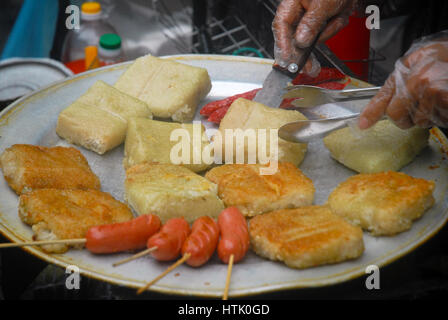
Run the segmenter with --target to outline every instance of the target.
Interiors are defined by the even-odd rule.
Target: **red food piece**
[[[148,239],[159,230],[161,223],[157,215],[147,214],[149,215],[142,215],[129,221],[119,223],[96,226],[89,229],[86,235],[86,246],[89,251],[93,253],[113,253],[144,248]]]
[[[291,103],[294,101],[298,99],[303,99],[301,98],[287,98],[283,99],[279,107],[282,108],[286,108],[284,109],[291,108],[295,108],[295,106]]]
[[[244,98],[250,100],[254,98],[256,94],[262,88],[258,88],[253,90],[232,96],[224,99],[211,102],[207,104],[200,110],[200,114],[205,116],[209,116],[214,112],[223,107],[230,107],[230,106],[236,99],[240,98]]]
[[[351,81],[351,80],[348,76],[346,82],[336,82],[334,81],[317,84],[315,86],[328,89],[335,90],[341,90],[345,88]],[[297,107],[293,105],[292,102],[297,99],[303,99],[299,97],[297,98],[289,98],[283,99],[282,103],[280,104],[280,108],[288,109],[289,108],[293,108]]]
[[[320,72],[317,77],[312,77],[304,73],[299,73],[297,77],[292,80],[292,85],[316,85],[321,83],[326,82],[341,80],[346,78],[345,74],[344,74],[335,68],[322,67]]]
[[[334,90],[341,90],[345,88],[351,81],[351,80],[349,77],[347,81],[342,83],[340,82],[328,82],[316,85],[317,86],[323,88]]]
[[[218,243],[218,255],[221,261],[229,264],[230,256],[234,254],[234,264],[243,259],[250,246],[250,241],[247,223],[247,221],[237,207],[228,207],[221,212],[218,217],[218,224],[220,231],[221,237]]]
[[[181,252],[182,247],[184,242],[187,238],[190,232],[190,228],[188,222],[183,218],[171,218],[163,225],[159,232],[151,236],[147,241],[147,248],[158,248],[150,254],[159,261],[168,261],[173,260],[177,258]]]
[[[213,122],[219,124],[227,112],[230,107],[231,106],[225,106],[218,109],[211,114],[207,120],[210,122]]]
[[[198,267],[206,263],[211,257],[215,251],[219,238],[219,228],[215,220],[207,216],[204,216],[197,219],[193,224],[191,231],[191,233],[185,241],[182,247],[182,255],[190,253],[190,258],[185,262],[192,267]]]

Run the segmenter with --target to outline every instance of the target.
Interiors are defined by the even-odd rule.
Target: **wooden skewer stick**
[[[231,254],[229,260],[227,274],[226,280],[223,297],[222,300],[227,300],[228,298],[228,294],[230,282],[233,265],[234,260],[234,256],[235,255]]]
[[[151,281],[147,283],[144,287],[140,288],[137,292],[137,294],[140,294],[145,291],[152,285],[158,281],[174,269],[176,268],[190,258],[191,254],[189,253],[185,253],[182,258],[181,258],[169,267],[162,273]]]
[[[10,243],[0,244],[0,249],[3,248],[19,247],[28,246],[38,246],[42,245],[61,244],[84,244],[86,241],[86,239],[68,239],[54,240],[34,241],[26,242]]]
[[[115,267],[128,262],[144,256],[156,250],[158,248],[156,247],[152,247],[135,254],[132,256],[119,261],[113,264],[113,267]]]

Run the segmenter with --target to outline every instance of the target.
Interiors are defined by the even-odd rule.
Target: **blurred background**
[[[0,5],[0,62],[10,58],[48,58],[61,62],[75,73],[106,64],[130,60],[146,54],[160,56],[177,54],[206,53],[242,55],[273,58],[273,40],[271,25],[279,0],[135,0],[127,1],[99,0],[100,8],[86,6],[81,13],[81,30],[67,30],[66,21],[69,16],[65,9],[70,5],[81,7],[87,1],[75,0],[1,0]],[[377,4],[381,12],[380,29],[371,31],[365,28],[365,16],[359,13],[351,16],[349,25],[322,46],[330,49],[331,63],[341,64],[347,74],[380,86],[393,69],[394,63],[407,50],[414,39],[448,27],[448,1],[390,0],[368,0],[369,4]],[[104,42],[104,46],[99,45],[99,37],[104,33],[117,33],[120,43],[120,56],[105,63],[90,64],[89,56],[99,54],[110,55],[106,49],[116,49],[118,45],[112,38]],[[84,45],[97,46],[100,52],[90,52],[85,60]],[[81,37],[84,44],[74,41],[76,37]],[[0,84],[0,101],[2,88]]]
[[[251,1],[219,0],[208,1],[202,0],[141,0],[123,1],[101,0],[102,18],[114,28],[122,40],[122,48],[128,61],[145,54],[162,55],[193,53],[237,54],[273,58],[273,39],[271,29],[271,23],[274,16],[278,1],[274,0],[255,0]],[[0,45],[1,59],[16,57],[47,57],[61,61],[64,41],[69,31],[64,25],[68,15],[64,9],[71,4],[80,6],[84,1],[32,0],[3,0],[0,4]],[[382,9],[381,29],[370,31],[363,27],[365,18],[352,16],[348,27],[327,44],[338,57],[360,78],[376,84],[381,83],[390,71],[395,61],[403,52],[402,31],[413,14],[400,7],[406,1],[384,1],[394,3],[394,10],[387,8]]]

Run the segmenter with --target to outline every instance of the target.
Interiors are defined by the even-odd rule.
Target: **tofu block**
[[[236,162],[236,156],[237,152],[244,152],[245,156],[245,164],[248,160],[249,144],[246,142],[237,147],[237,138],[226,139],[225,134],[225,129],[254,129],[257,135],[259,134],[259,129],[277,129],[287,123],[300,120],[304,120],[307,118],[299,112],[294,110],[287,110],[275,108],[271,108],[260,103],[248,100],[243,98],[239,98],[233,102],[226,114],[220,123],[219,130],[221,134],[223,142],[223,155],[225,154],[224,150],[229,143],[233,143],[234,157],[234,162]],[[297,166],[301,163],[304,158],[307,148],[307,144],[294,143],[278,138],[278,161],[286,162],[290,162]],[[266,154],[270,156],[270,144],[269,133],[267,130]],[[257,138],[256,155],[256,162],[260,163],[258,144]],[[231,149],[231,146],[227,148]]]
[[[115,84],[116,88],[147,103],[154,116],[159,118],[170,119],[177,122],[190,122],[193,118],[197,107],[201,99],[205,97],[211,89],[211,81],[206,69],[192,66],[166,59],[162,59],[148,55],[136,60],[122,75]]]
[[[70,143],[82,146],[99,154],[103,154],[124,142],[125,138],[128,120],[132,117],[146,117],[151,119],[152,115],[147,105],[143,102],[118,90],[102,81],[97,81],[87,92],[59,114],[56,130],[56,133]]]
[[[333,158],[347,167],[360,173],[374,173],[392,170],[397,171],[412,161],[428,144],[429,130],[416,127],[407,130],[403,130],[397,127],[388,120],[382,120],[373,127],[364,132],[363,131],[355,132],[349,127],[338,130],[333,132],[323,139],[325,145],[330,152]]]
[[[15,144],[4,151],[0,156],[0,167],[8,184],[18,195],[38,189],[46,188],[67,189],[91,189],[100,190],[100,180],[91,170],[87,161],[80,151],[71,147],[49,147],[21,144]]]
[[[234,206],[238,207],[245,216],[253,216],[275,210],[307,206],[313,203],[315,190],[313,182],[307,177],[295,166],[291,163],[282,163],[280,162],[275,174],[269,175],[260,175],[260,168],[269,166],[260,164],[228,164],[216,167],[207,172],[205,177],[218,185],[218,195],[223,200],[226,207]]]
[[[216,218],[224,208],[222,201],[217,197],[217,186],[203,177],[198,175],[186,168],[181,166],[168,164],[159,164],[141,163],[130,168],[126,171],[125,190],[125,198],[128,203],[139,215],[150,213],[158,215],[163,222],[175,217],[183,217],[190,223],[202,216],[208,216]]]
[[[374,236],[391,235],[410,229],[414,220],[422,216],[424,212],[433,206],[434,202],[433,192],[435,185],[433,181],[412,177],[403,173],[390,171],[381,173],[359,174],[351,177],[337,186],[329,196],[328,204],[332,212],[370,232]]]
[[[189,155],[181,165],[182,165],[196,172],[202,171],[210,166],[204,163],[200,157],[195,165],[193,157],[193,151],[196,150],[197,154],[203,151],[206,146],[210,144],[205,134],[205,129],[200,123],[194,124],[185,124],[159,121],[142,118],[132,118],[129,122],[125,144],[125,156],[123,162],[125,168],[144,162],[153,162],[167,164],[180,164],[176,162],[172,163],[171,152],[176,145],[180,145],[182,138],[171,140],[170,138],[173,131],[177,129],[184,129],[191,139],[187,146],[189,146]],[[182,157],[183,151],[173,153]],[[194,125],[198,130],[197,135],[194,134]],[[193,143],[194,138],[197,144]]]

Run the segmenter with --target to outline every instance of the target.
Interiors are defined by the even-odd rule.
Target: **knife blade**
[[[285,88],[286,88],[292,77],[286,73],[280,70],[274,65],[272,69],[264,81],[262,89],[259,91],[257,93],[253,100],[273,108],[278,108],[283,100],[283,96],[286,92]]]
[[[323,28],[318,34],[309,47],[302,49],[300,49],[301,55],[298,60],[297,64],[293,63],[289,64],[287,68],[280,67],[278,64],[274,64],[272,69],[264,81],[262,89],[258,92],[253,100],[257,102],[262,103],[270,107],[278,108],[283,100],[283,96],[286,92],[285,89],[290,81],[303,69],[317,42],[323,30]]]

